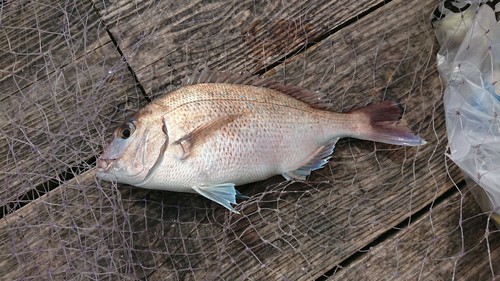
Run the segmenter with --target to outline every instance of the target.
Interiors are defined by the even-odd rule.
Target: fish
[[[233,205],[237,205],[237,199],[245,197],[234,187],[262,180],[280,174],[287,180],[306,180],[312,171],[323,168],[328,162],[339,139],[347,137],[405,146],[417,146],[425,144],[425,140],[414,134],[407,128],[399,124],[403,109],[398,102],[384,101],[342,113],[330,111],[331,101],[323,94],[296,86],[282,84],[275,81],[245,74],[234,74],[205,69],[186,78],[183,86],[171,92],[158,97],[129,117],[114,131],[112,139],[97,160],[97,177],[106,181],[113,181],[142,188],[199,194],[223,206],[233,212],[239,214]]]

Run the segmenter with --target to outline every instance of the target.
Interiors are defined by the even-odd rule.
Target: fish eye
[[[123,128],[125,129],[122,129],[121,133],[121,137],[124,139],[125,139],[129,138],[131,133],[129,129],[127,128]]]
[[[132,123],[134,122],[128,122],[128,123],[121,127],[118,131],[118,137],[119,137],[123,139],[127,139],[132,135],[135,130],[135,125]]]

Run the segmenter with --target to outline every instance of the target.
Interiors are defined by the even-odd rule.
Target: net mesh
[[[458,168],[444,155],[447,145],[442,92],[446,85],[440,81],[436,68],[437,44],[429,18],[439,2],[433,0],[391,1],[207,1],[140,1],[108,0],[64,1],[23,0],[0,2],[0,139],[1,162],[0,278],[7,280],[261,280],[443,279],[490,280],[500,275],[500,233],[488,220],[494,212],[480,210],[470,194],[478,186],[466,185]],[[402,122],[429,142],[425,146],[408,148],[357,140],[341,139],[328,166],[311,174],[307,181],[287,182],[279,176],[237,188],[250,199],[239,202],[239,216],[198,195],[141,189],[125,185],[100,181],[95,176],[95,162],[115,128],[129,115],[156,97],[181,86],[181,79],[201,65],[222,70],[257,74],[285,83],[323,92],[332,100],[332,111],[343,111],[384,100],[398,100],[406,107]]]

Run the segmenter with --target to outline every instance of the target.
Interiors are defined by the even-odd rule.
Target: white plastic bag
[[[483,188],[484,194],[474,194],[484,211],[493,211],[492,218],[500,228],[500,23],[496,20],[500,15],[500,1],[456,0],[442,2],[431,17],[436,36],[441,47],[437,56],[437,65],[441,76],[446,85],[444,96],[444,103],[446,115],[446,124],[449,143],[449,151],[448,155],[462,170],[467,176]]]

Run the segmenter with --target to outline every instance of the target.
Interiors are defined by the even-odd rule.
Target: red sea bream
[[[298,179],[303,180],[314,170],[322,168],[328,161],[338,140],[345,137],[364,139],[398,145],[417,146],[426,142],[397,123],[401,116],[402,110],[398,103],[387,101],[370,105],[345,113],[327,111],[329,103],[323,96],[315,92],[255,77],[203,71],[194,75],[186,85],[153,101],[126,120],[124,124],[115,130],[113,139],[98,160],[98,178],[150,189],[197,193],[220,204],[233,212],[237,212],[233,207],[239,194],[234,186],[262,180],[281,173],[287,180]]]

